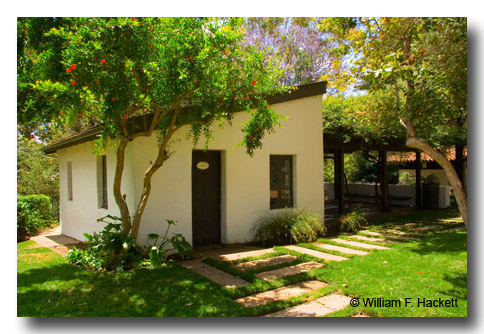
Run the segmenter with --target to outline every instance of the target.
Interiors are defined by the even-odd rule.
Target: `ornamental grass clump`
[[[352,233],[357,232],[362,227],[367,225],[368,223],[365,217],[366,211],[362,208],[356,208],[347,214],[343,215],[339,218],[340,224],[340,232]]]
[[[271,211],[259,218],[255,225],[257,241],[276,245],[315,241],[326,232],[322,216],[309,209],[304,210],[293,208],[286,208],[284,209]]]

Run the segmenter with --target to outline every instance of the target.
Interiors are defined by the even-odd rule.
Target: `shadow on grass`
[[[439,291],[444,294],[455,297],[459,300],[467,300],[467,273],[458,273],[460,274],[453,275],[445,274],[443,278],[445,280],[452,284],[452,288],[450,290],[444,291]]]
[[[451,233],[444,233],[431,235],[424,237],[417,243],[417,247],[413,247],[412,251],[419,254],[442,253],[461,253],[467,251],[467,232],[453,232]]]
[[[147,269],[141,269],[134,272],[116,273],[88,272],[68,264],[58,264],[53,266],[30,270],[18,273],[17,280],[18,284],[17,303],[18,316],[54,316],[58,317],[71,316],[102,316],[159,317],[188,316],[192,317],[229,316],[237,315],[243,312],[242,307],[232,301],[224,292],[222,288],[175,264],[170,264],[165,268],[153,270]]]

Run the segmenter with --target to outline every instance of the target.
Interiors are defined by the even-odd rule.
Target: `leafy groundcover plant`
[[[311,242],[315,241],[326,232],[322,216],[311,210],[305,209],[305,210],[294,208],[286,208],[284,209],[271,211],[259,218],[255,225],[257,241],[267,243],[279,245],[282,244],[306,242]]]
[[[106,224],[102,232],[96,232],[92,235],[84,233],[86,249],[74,248],[67,253],[66,258],[69,263],[78,265],[90,270],[122,271],[145,266],[159,267],[168,260],[168,256],[167,252],[170,250],[176,250],[181,257],[191,257],[192,251],[192,247],[181,234],[175,234],[168,238],[168,232],[171,225],[176,225],[177,221],[167,220],[168,225],[163,237],[157,234],[152,233],[147,236],[151,239],[155,239],[153,245],[143,247],[134,242],[133,238],[129,235],[125,235],[122,231],[122,224],[120,218],[109,215],[98,220]],[[173,245],[173,249],[166,249],[169,244]],[[157,243],[161,240],[160,244]]]

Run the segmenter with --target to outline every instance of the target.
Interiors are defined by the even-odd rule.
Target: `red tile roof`
[[[397,153],[389,154],[387,160],[389,162],[402,162],[415,161],[416,159],[416,153],[414,152],[400,152],[402,153]],[[447,150],[446,155],[449,160],[455,160],[455,149],[451,149]],[[433,160],[430,156],[425,153],[421,152],[421,161],[433,161]],[[467,148],[465,148],[464,151],[464,157],[467,157]]]

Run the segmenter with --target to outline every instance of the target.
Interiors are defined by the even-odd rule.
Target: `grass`
[[[242,261],[224,262],[206,259],[206,263],[247,280],[251,284],[238,289],[226,289],[173,262],[160,269],[143,269],[132,272],[109,273],[99,272],[88,272],[66,263],[65,259],[48,249],[39,247],[32,240],[18,244],[17,308],[18,316],[75,316],[190,317],[257,316],[302,303],[335,292],[360,298],[359,307],[349,307],[329,315],[339,317],[364,313],[378,317],[467,317],[467,232],[454,232],[438,234],[429,234],[419,240],[389,245],[391,249],[383,251],[372,251],[366,256],[349,256],[335,252],[331,254],[347,256],[349,260],[341,262],[326,262],[307,255],[302,256],[296,261],[263,269],[241,272],[230,265]],[[246,308],[236,303],[234,299],[310,279],[316,279],[328,283],[327,287],[298,297],[253,308]],[[424,222],[429,225],[447,219],[459,221],[454,210],[420,212],[374,222],[370,228],[377,230],[384,226],[392,226],[415,221]],[[326,266],[305,273],[267,282],[254,276],[259,272],[309,260],[323,262]],[[418,298],[435,299],[457,299],[457,307],[417,307]],[[365,298],[380,298],[384,300],[401,300],[401,307],[372,307],[362,305]],[[255,258],[264,258],[284,254],[297,254],[282,247],[275,247],[276,253]],[[405,298],[411,298],[411,304],[404,306]],[[319,249],[309,244],[299,244],[308,248]],[[323,238],[319,242],[329,242]]]

